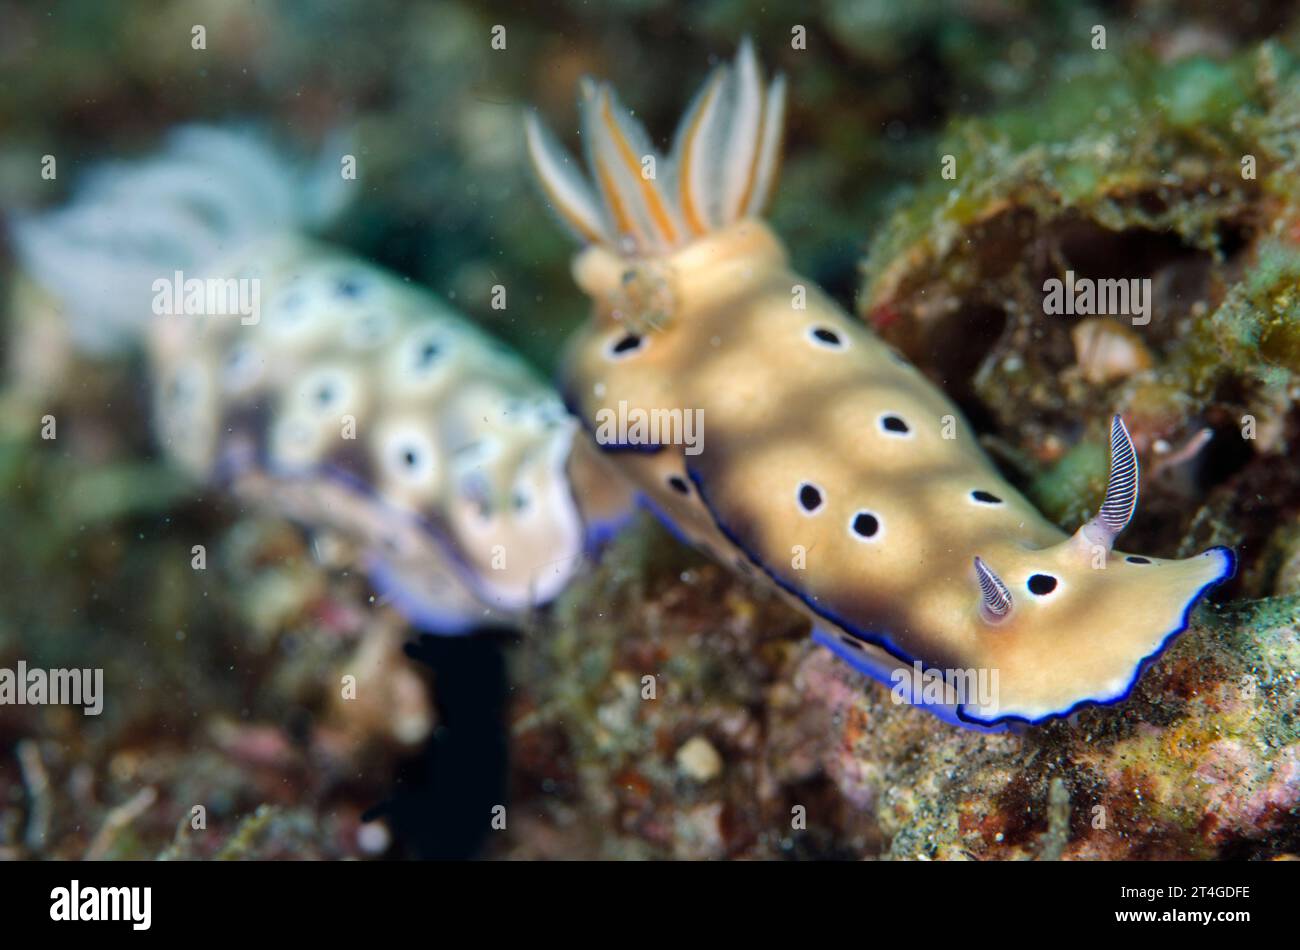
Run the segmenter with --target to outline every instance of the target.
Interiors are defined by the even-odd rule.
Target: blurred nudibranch
[[[1111,479],[1098,515],[1070,536],[1042,516],[990,463],[958,409],[917,370],[791,268],[780,240],[759,217],[775,180],[786,88],[781,76],[765,85],[751,44],[745,40],[734,63],[716,68],[684,116],[667,162],[606,84],[584,83],[581,96],[581,129],[591,184],[534,115],[526,118],[527,145],[546,198],[585,247],[574,260],[575,280],[594,302],[594,317],[572,342],[564,370],[565,399],[592,434],[597,415],[614,407],[690,407],[704,414],[704,450],[693,457],[672,444],[601,446],[672,529],[743,573],[763,577],[812,618],[814,637],[857,669],[895,686],[895,693],[961,725],[990,730],[1067,715],[1081,706],[1125,699],[1143,670],[1188,623],[1189,612],[1206,590],[1232,575],[1235,557],[1226,547],[1177,561],[1125,554],[1112,547],[1137,506],[1138,460],[1123,421],[1113,418]],[[921,690],[917,662],[928,677],[996,673],[993,693]]]
[[[221,483],[238,495],[349,543],[378,591],[415,624],[432,633],[459,633],[489,621],[514,619],[554,597],[580,566],[592,532],[618,512],[617,496],[608,492],[559,397],[520,359],[426,291],[364,260],[306,237],[307,230],[338,207],[339,170],[302,175],[256,136],[225,129],[190,127],[177,130],[159,156],[99,168],[65,208],[14,220],[11,231],[27,279],[56,301],[79,348],[101,353],[143,342],[148,351],[157,439],[166,455],[199,479]],[[217,312],[202,288],[238,288],[245,307]],[[194,312],[176,312],[175,302],[190,300],[190,280],[200,280]]]

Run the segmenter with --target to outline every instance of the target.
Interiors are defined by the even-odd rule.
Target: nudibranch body
[[[198,478],[223,483],[239,495],[350,542],[377,588],[416,624],[431,632],[456,633],[487,621],[509,619],[552,598],[580,566],[588,537],[571,476],[588,483],[582,447],[573,453],[575,425],[558,397],[524,363],[427,292],[351,255],[315,242],[301,233],[316,193],[298,187],[278,156],[253,139],[222,130],[191,128],[178,131],[162,156],[101,171],[69,207],[15,224],[15,243],[28,276],[59,300],[79,344],[100,351],[146,337],[159,443],[167,455]]]
[[[1114,537],[1127,524],[1137,500],[1137,460],[1121,420],[1112,423],[1112,480],[1099,514],[1071,537],[1041,516],[989,462],[957,408],[921,374],[790,267],[783,246],[758,216],[774,178],[784,97],[782,78],[765,87],[748,41],[734,64],[716,69],[680,125],[670,162],[655,156],[646,136],[605,85],[585,85],[581,128],[594,191],[535,117],[528,120],[528,146],[547,197],[561,218],[588,245],[574,261],[575,279],[594,302],[595,319],[574,339],[565,372],[566,399],[594,436],[612,413],[700,411],[703,450],[691,455],[667,440],[602,439],[601,449],[631,476],[649,504],[681,534],[744,573],[763,576],[812,617],[815,638],[857,668],[896,686],[896,695],[964,725],[989,729],[1065,715],[1081,705],[1125,698],[1147,662],[1187,625],[1188,613],[1203,592],[1233,572],[1233,554],[1220,547],[1185,560],[1164,560],[1112,551]],[[978,680],[992,689],[961,689]]]

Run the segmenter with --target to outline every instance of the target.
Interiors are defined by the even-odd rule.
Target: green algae
[[[1028,487],[1029,496],[1048,517],[1060,524],[1082,523],[1090,513],[1088,500],[1100,497],[1104,491],[1109,465],[1109,449],[1107,445],[1094,441],[1082,441],[1071,449],[1049,469],[1040,474]]]
[[[1260,117],[1268,114],[1279,84],[1290,91],[1296,82],[1294,63],[1271,49],[1221,63],[1200,59],[1165,66],[1137,55],[1122,59],[1100,55],[1091,69],[1056,81],[1034,105],[956,123],[934,144],[934,173],[926,176],[904,208],[895,214],[873,241],[865,264],[861,298],[867,311],[896,292],[897,269],[927,262],[930,273],[943,267],[946,255],[972,252],[956,235],[1008,205],[1028,207],[1047,220],[1072,212],[1116,230],[1131,227],[1172,230],[1197,247],[1216,250],[1216,226],[1228,210],[1248,200],[1255,187],[1241,176],[1241,156],[1259,146]],[[940,155],[955,159],[955,179],[946,181],[940,174]],[[1266,84],[1256,76],[1259,59],[1268,56],[1271,80]],[[1212,182],[1218,185],[1218,194],[1194,195],[1193,191]],[[1156,200],[1133,200],[1141,190],[1154,194]],[[1267,165],[1258,171],[1266,178],[1275,168]],[[1275,145],[1264,151],[1266,160],[1276,153]]]

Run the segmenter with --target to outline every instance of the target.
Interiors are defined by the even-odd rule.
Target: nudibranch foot
[[[936,670],[926,670],[919,662],[905,663],[878,646],[847,634],[814,625],[812,639],[826,648],[852,668],[888,687],[891,701],[901,705],[920,706],[947,723],[978,731],[994,733],[1009,731],[1013,724],[1007,722],[985,725],[962,718],[960,697],[969,681],[979,690],[979,681]],[[985,689],[993,688],[994,684],[985,684]]]

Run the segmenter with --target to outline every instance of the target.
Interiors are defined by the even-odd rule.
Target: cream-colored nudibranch
[[[143,337],[148,349],[157,436],[165,453],[200,479],[227,484],[236,493],[349,543],[378,589],[417,625],[432,632],[454,633],[491,620],[508,620],[552,598],[582,564],[589,526],[575,496],[575,478],[586,501],[599,499],[576,427],[557,395],[503,345],[483,334],[428,292],[367,262],[309,239],[303,230],[327,209],[341,181],[337,167],[304,177],[256,139],[229,131],[195,127],[179,130],[161,156],[98,170],[69,207],[14,223],[14,242],[28,277],[57,300],[77,344],[88,350],[106,351]]]
[[[1221,547],[1185,560],[1160,560],[1111,550],[1137,503],[1137,461],[1123,423],[1114,420],[1112,480],[1099,516],[1070,537],[1040,515],[991,465],[955,406],[917,371],[789,266],[782,244],[759,218],[776,172],[784,98],[782,78],[765,87],[748,41],[733,64],[715,70],[681,123],[670,160],[662,159],[607,85],[587,83],[582,96],[582,132],[593,189],[534,116],[527,121],[528,147],[547,197],[560,217],[587,245],[574,262],[575,279],[595,302],[595,319],[574,340],[565,373],[567,401],[594,435],[600,420],[674,410],[702,412],[703,450],[690,455],[662,435],[654,445],[606,438],[600,447],[631,476],[649,503],[679,532],[745,573],[764,576],[813,617],[815,638],[859,669],[895,685],[897,698],[923,703],[949,720],[985,728],[1064,715],[1082,704],[1115,702],[1128,694],[1144,666],[1186,625],[1192,604],[1233,570],[1233,555]]]

